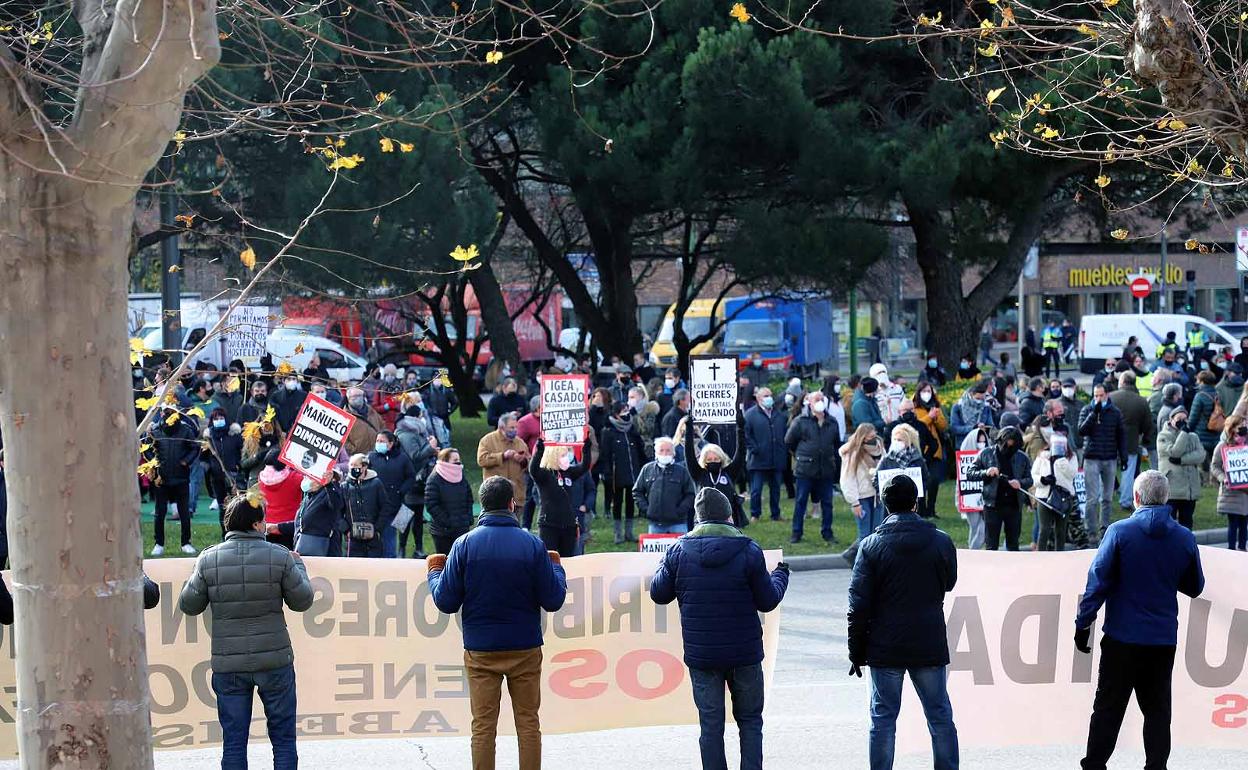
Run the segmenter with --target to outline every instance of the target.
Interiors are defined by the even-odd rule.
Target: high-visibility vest
[[[1044,349],[1059,349],[1061,336],[1060,330],[1055,330],[1047,327],[1043,330],[1042,337],[1042,345]]]
[[[1137,389],[1142,397],[1147,398],[1153,394],[1153,383],[1154,373],[1151,371],[1145,375],[1136,377],[1136,383]]]
[[[1187,336],[1189,348],[1199,348],[1207,346],[1203,330],[1198,328],[1188,332]]]
[[[1172,350],[1178,353],[1178,347],[1176,342],[1167,342],[1158,346],[1154,358],[1159,360],[1167,350]]]

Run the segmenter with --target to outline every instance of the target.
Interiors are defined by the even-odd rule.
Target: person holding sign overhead
[[[557,446],[546,447],[543,440],[539,436],[529,466],[529,473],[539,493],[540,503],[539,527],[540,537],[547,550],[558,552],[561,557],[571,557],[575,555],[578,541],[578,525],[571,499],[572,486],[590,469],[590,440],[586,439],[582,448],[582,460],[576,463],[573,447]]]
[[[1021,449],[1022,441],[1021,433],[1016,427],[1011,426],[1001,429],[994,446],[990,446],[981,451],[974,464],[967,470],[966,477],[971,480],[983,482],[982,496],[986,529],[986,550],[999,550],[1002,529],[1004,526],[1007,550],[1018,551],[1021,526],[1021,512],[1026,505],[1024,491],[1034,486],[1030,464]]]
[[[1228,549],[1244,551],[1248,549],[1248,426],[1243,415],[1233,414],[1226,418],[1225,428],[1221,440],[1212,453],[1211,477],[1220,484],[1216,507],[1217,512],[1227,517]]]

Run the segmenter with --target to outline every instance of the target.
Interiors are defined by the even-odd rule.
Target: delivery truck
[[[723,351],[727,354],[736,355],[742,368],[748,366],[754,352],[761,354],[764,367],[769,371],[790,373],[804,377],[817,377],[822,365],[830,363],[833,356],[832,307],[830,300],[823,297],[776,298],[758,299],[749,297],[728,298],[723,302],[725,317],[729,319],[724,332]]]

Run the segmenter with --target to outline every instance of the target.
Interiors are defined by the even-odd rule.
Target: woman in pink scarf
[[[474,522],[473,507],[474,500],[470,485],[464,478],[462,461],[458,449],[448,447],[439,452],[436,464],[426,483],[425,496],[425,508],[430,518],[429,530],[434,542],[434,553],[449,554],[452,545],[457,538],[468,532]]]

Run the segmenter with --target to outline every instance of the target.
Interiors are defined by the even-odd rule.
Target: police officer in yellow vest
[[[1194,361],[1198,361],[1204,356],[1208,343],[1204,330],[1198,326],[1193,326],[1187,333],[1188,355],[1189,360]]]
[[[1045,362],[1046,376],[1053,378],[1060,378],[1060,352],[1062,336],[1061,329],[1055,320],[1051,320],[1042,331],[1042,345]]]
[[[1173,350],[1177,354],[1179,347],[1176,338],[1176,331],[1168,332],[1164,341],[1157,347],[1154,358],[1161,359],[1167,350]]]

